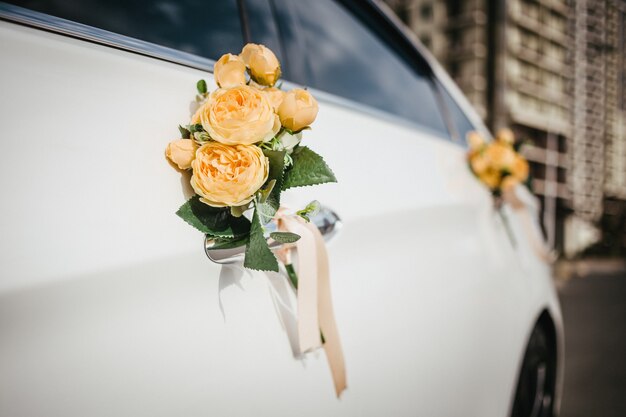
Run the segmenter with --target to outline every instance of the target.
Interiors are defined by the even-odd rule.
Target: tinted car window
[[[439,84],[439,88],[442,94],[443,99],[452,120],[462,143],[465,143],[465,140],[467,133],[476,129],[461,108],[448,92],[443,85]]]
[[[289,60],[306,59],[311,74],[301,73],[293,74],[293,81],[336,94],[371,106],[396,115],[430,128],[442,135],[449,137],[434,94],[434,86],[426,72],[410,66],[378,37],[346,9],[330,0],[275,0],[276,4],[291,3],[296,12],[301,43],[298,56],[288,55]],[[284,38],[284,42],[297,42],[296,37]]]
[[[274,52],[281,63],[281,69],[285,77],[285,67],[289,67],[283,52],[279,36],[279,29],[276,23],[274,16],[275,11],[268,0],[246,0],[243,3],[248,28],[250,35],[249,41],[255,43],[265,45]]]
[[[243,38],[236,0],[209,1],[205,0],[32,0],[15,0],[7,2],[29,9],[153,43],[213,59],[219,58],[223,53],[238,51],[243,47]]]

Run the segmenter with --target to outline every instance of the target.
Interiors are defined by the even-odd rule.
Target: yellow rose
[[[529,175],[529,165],[526,159],[517,153],[515,160],[511,168],[511,175],[517,179],[522,182],[526,181]]]
[[[246,68],[245,64],[239,56],[228,53],[223,55],[214,65],[214,77],[217,84],[220,87],[226,88],[246,84],[245,72]]]
[[[479,179],[488,186],[491,190],[497,189],[500,184],[501,178],[501,174],[497,169],[489,168],[479,175]]]
[[[177,165],[181,169],[189,169],[193,160],[194,160],[197,147],[196,143],[192,140],[188,139],[179,139],[171,142],[167,145],[165,153],[166,157],[173,163]]]
[[[516,153],[510,146],[505,144],[501,142],[492,142],[485,150],[485,155],[489,162],[494,168],[498,170],[502,170],[511,171],[516,158]]]
[[[294,89],[286,93],[278,109],[278,115],[283,126],[288,129],[295,132],[299,131],[313,123],[318,113],[318,104],[314,97],[307,91],[302,89]]]
[[[282,102],[285,95],[285,92],[277,88],[273,87],[269,88],[262,89],[268,96],[273,108],[274,108],[275,112],[277,112],[279,107]]]
[[[280,64],[274,53],[268,48],[263,45],[248,43],[242,50],[240,56],[250,71],[251,78],[259,84],[272,87],[280,77],[281,73]]]
[[[485,172],[489,167],[489,162],[484,153],[476,153],[471,156],[470,160],[470,164],[473,171],[478,176]]]
[[[476,131],[472,131],[467,133],[467,142],[470,148],[470,150],[474,150],[474,151],[479,149],[485,145],[485,141],[481,135],[477,132]]]
[[[267,141],[273,138],[280,128],[280,123],[267,95],[262,91],[250,86],[243,85],[224,89],[217,89],[210,94],[208,100],[197,112],[203,127],[209,134],[212,139],[221,143],[231,145],[244,144],[248,145],[263,141]],[[194,114],[192,122],[197,118]]]
[[[259,147],[252,145],[241,145],[229,146],[214,142],[208,142],[197,149],[195,159],[192,163],[193,174],[191,180],[191,185],[195,192],[201,196],[201,202],[214,207],[239,206],[249,203],[255,194],[267,179],[269,171],[269,162]]]
[[[511,129],[507,128],[502,128],[498,131],[496,136],[497,140],[509,145],[513,145],[515,141],[514,135]]]

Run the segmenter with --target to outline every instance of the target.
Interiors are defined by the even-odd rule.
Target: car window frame
[[[69,20],[7,3],[0,2],[0,20],[60,35],[71,38],[117,49],[175,64],[204,71],[212,72],[216,60],[153,43]],[[243,22],[240,16],[240,21],[243,31]]]

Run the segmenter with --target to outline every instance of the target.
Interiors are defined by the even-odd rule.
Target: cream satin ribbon
[[[541,231],[537,225],[533,220],[528,205],[520,199],[515,191],[515,187],[505,191],[504,191],[502,195],[504,202],[508,203],[518,216],[522,223],[522,228],[525,232],[527,239],[536,255],[545,262],[550,263],[554,262],[556,259],[554,252],[549,249],[545,243]]]
[[[323,237],[316,226],[305,221],[297,215],[287,215],[286,210],[282,209],[277,213],[276,219],[279,230],[297,234],[301,237],[295,244],[285,245],[277,251],[277,255],[284,264],[291,264],[291,252],[295,247],[298,252],[298,263],[297,267],[298,283],[297,293],[298,311],[297,319],[299,344],[301,352],[307,352],[322,346],[325,351],[333,379],[337,398],[347,388],[344,358],[333,310],[330,285],[328,255]],[[321,334],[325,338],[322,344]]]

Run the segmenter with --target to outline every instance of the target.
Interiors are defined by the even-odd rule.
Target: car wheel
[[[512,417],[552,417],[555,385],[555,379],[556,361],[547,335],[544,329],[539,324],[532,332],[525,354],[518,382],[512,413]]]

